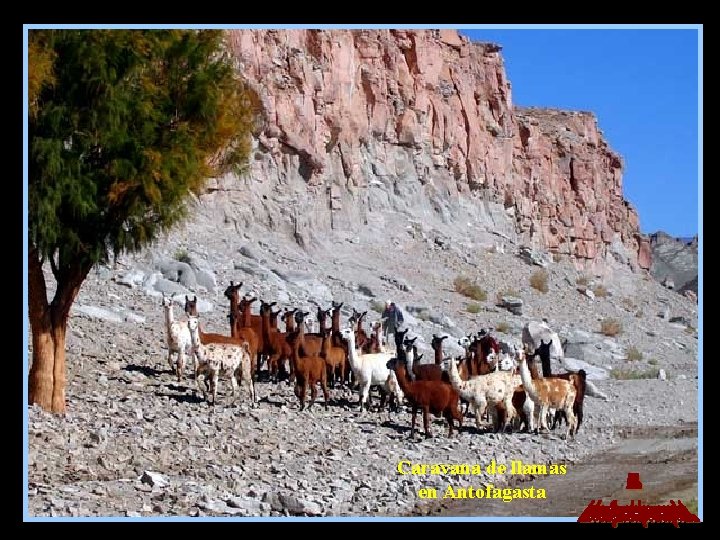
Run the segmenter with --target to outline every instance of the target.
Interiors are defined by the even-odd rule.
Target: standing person
[[[387,347],[394,349],[395,347],[394,335],[398,329],[402,326],[404,319],[401,311],[392,301],[387,300],[385,309],[382,314],[383,322],[383,330],[385,337]]]

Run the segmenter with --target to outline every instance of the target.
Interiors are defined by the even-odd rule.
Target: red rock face
[[[634,264],[647,269],[650,265],[649,245],[639,233],[637,213],[622,196],[622,159],[608,147],[592,113],[514,107],[499,45],[473,42],[453,31],[367,30],[356,31],[268,30],[230,30],[229,42],[243,75],[262,97],[265,123],[258,137],[261,151],[276,156],[285,153],[296,154],[300,160],[282,162],[299,169],[309,185],[332,182],[355,187],[364,187],[393,146],[414,149],[413,176],[446,185],[457,194],[480,189],[486,198],[515,208],[517,232],[555,252],[593,263],[606,256],[609,244],[616,238],[626,247]],[[328,165],[338,156],[344,178],[338,181],[336,168]]]

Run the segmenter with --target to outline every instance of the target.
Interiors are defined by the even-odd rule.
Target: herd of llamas
[[[239,385],[249,394],[253,408],[259,404],[255,384],[264,360],[268,380],[272,383],[283,381],[293,385],[301,410],[305,409],[306,393],[310,389],[309,410],[315,402],[319,385],[324,395],[325,409],[330,401],[330,388],[345,386],[358,390],[360,411],[371,408],[370,389],[376,387],[380,394],[379,410],[389,407],[396,411],[407,402],[412,412],[410,438],[414,437],[417,412],[422,411],[425,436],[430,438],[430,415],[442,416],[448,421],[450,438],[457,422],[459,427],[472,406],[477,428],[481,429],[483,418],[490,421],[495,432],[524,428],[528,431],[547,430],[551,420],[553,429],[564,419],[567,425],[566,438],[574,436],[582,422],[586,380],[585,371],[553,374],[550,365],[550,340],[532,351],[527,344],[502,353],[498,341],[483,330],[458,342],[465,350],[465,356],[444,358],[443,342],[448,336],[433,336],[434,363],[422,363],[413,338],[407,337],[408,329],[395,331],[393,343],[386,343],[381,321],[372,324],[369,333],[362,326],[367,313],[354,310],[345,327],[341,327],[341,304],[333,301],[330,310],[317,309],[316,318],[320,331],[309,332],[307,317],[311,313],[296,309],[275,310],[276,303],[261,302],[258,315],[250,308],[257,298],[239,295],[242,285],[231,281],[224,294],[230,301],[230,335],[204,332],[198,319],[197,298],[185,297],[185,320],[175,320],[172,298],[163,297],[167,335],[168,363],[180,381],[183,377],[186,363],[193,363],[196,388],[210,404],[215,405],[220,375],[229,377],[234,398]],[[542,370],[538,371],[533,360],[540,357]],[[277,324],[281,316],[284,323],[284,333]]]

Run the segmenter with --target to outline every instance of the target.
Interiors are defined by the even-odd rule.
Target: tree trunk
[[[70,309],[80,287],[92,265],[76,263],[61,274],[53,301],[48,305],[45,281],[41,263],[36,250],[31,248],[29,254],[28,277],[29,315],[32,333],[33,353],[33,362],[29,373],[28,390],[28,398],[29,404],[37,403],[44,410],[61,414],[65,412],[65,386],[66,382],[65,343],[66,330]]]

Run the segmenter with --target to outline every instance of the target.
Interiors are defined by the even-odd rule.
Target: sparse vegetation
[[[622,331],[622,327],[621,323],[617,319],[611,318],[606,318],[601,321],[601,332],[603,335],[611,337],[617,335]]]
[[[694,498],[687,501],[688,502],[683,502],[688,510],[688,511],[697,516],[698,512],[698,502],[697,498]]]
[[[530,285],[535,289],[546,294],[549,290],[548,283],[548,273],[543,268],[534,273],[530,278]]]
[[[614,369],[611,372],[611,378],[618,380],[630,380],[649,379],[653,379],[657,378],[659,373],[659,369],[655,368],[641,371]]]
[[[621,300],[621,303],[626,310],[630,312],[637,311],[638,311],[638,306],[634,303],[632,299],[626,297]]]
[[[453,282],[454,290],[459,293],[476,301],[486,301],[488,293],[470,279],[464,276],[457,276]]]
[[[687,326],[684,331],[689,334],[693,335],[696,333],[696,329],[691,326]]]
[[[511,329],[509,324],[507,322],[503,321],[499,323],[498,323],[495,329],[496,329],[497,332],[505,333],[509,333]]]
[[[180,248],[182,249],[179,249],[175,252],[174,257],[177,261],[185,263],[190,264],[191,260],[192,260],[187,250]]]
[[[562,262],[562,256],[560,253],[554,252],[553,251],[552,256],[553,262],[558,263]]]
[[[421,311],[416,315],[419,320],[426,321],[426,322],[430,320],[430,313],[427,311]]]
[[[590,281],[590,280],[588,276],[581,276],[576,279],[576,283],[578,286],[587,287]]]
[[[466,308],[467,312],[474,314],[475,314],[481,311],[481,307],[479,304],[475,303],[469,303]]]
[[[655,359],[649,359],[648,362],[649,365],[653,365],[653,366],[658,364],[658,361]]]
[[[639,351],[636,347],[632,346],[632,347],[628,348],[626,354],[627,360],[630,361],[639,361],[643,359],[643,355],[641,351]]]
[[[598,285],[594,287],[593,292],[595,296],[596,297],[603,298],[608,296],[609,294],[608,290],[602,285]]]
[[[520,298],[520,292],[511,288],[509,288],[498,292],[496,296],[496,300],[497,304],[502,304],[502,297],[507,296],[518,298]]]
[[[638,310],[635,314],[635,317],[637,318],[641,318],[645,315],[644,314],[642,310]]]
[[[370,304],[370,309],[376,312],[381,313],[383,312],[385,308],[384,304],[380,301],[372,301]]]

